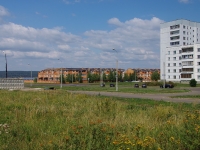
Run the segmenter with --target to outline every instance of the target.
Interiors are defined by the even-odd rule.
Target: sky
[[[200,8],[200,0],[0,0],[0,71],[5,71],[6,57],[7,61],[8,71],[39,71],[48,68],[102,68],[115,68],[118,61],[118,68],[126,69],[131,68],[156,69],[160,69],[160,24],[179,19],[184,19],[196,22],[200,22]]]

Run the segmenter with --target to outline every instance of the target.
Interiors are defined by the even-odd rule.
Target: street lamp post
[[[32,68],[30,64],[28,64],[31,68],[31,87],[32,85]]]
[[[7,59],[6,54],[3,50],[3,53],[5,53],[5,64],[6,66],[5,65],[6,69],[6,79],[7,77]]]
[[[116,59],[116,91],[118,91],[118,59]],[[117,54],[117,51],[113,48],[114,52],[115,50]]]
[[[62,67],[61,68],[61,78],[60,82],[61,80],[60,87],[61,89],[62,87],[62,77],[63,79]],[[59,58],[58,60],[60,60],[62,62]]]

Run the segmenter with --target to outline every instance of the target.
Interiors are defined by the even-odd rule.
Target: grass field
[[[178,84],[172,89],[168,89],[170,88],[163,89],[158,86],[147,86],[147,88],[141,88],[141,87],[142,83],[139,83],[140,87],[140,88],[134,88],[134,84],[136,83],[130,82],[120,82],[118,88],[118,92],[131,93],[151,93],[155,94],[160,93],[176,93],[187,92],[189,91],[188,87],[190,87],[186,84]],[[114,87],[110,87],[110,83],[106,83],[106,85],[105,87],[101,87],[99,83],[91,83],[89,84],[65,84],[67,85],[66,87],[64,83],[63,86],[62,90],[67,90],[92,91],[103,91],[112,92],[116,92],[116,88]],[[42,88],[54,86],[56,89],[60,89],[60,85],[58,84],[54,85],[42,84],[33,84],[32,88],[33,87],[40,87]],[[26,86],[30,86],[30,84],[26,84]]]
[[[200,104],[171,103],[159,101],[154,101],[143,99],[133,99],[96,96],[90,96],[82,94],[73,94],[69,93],[64,90],[38,91],[10,91],[0,90],[0,149],[17,149],[15,150],[32,149],[48,149],[91,150],[112,150],[124,149],[136,150],[137,149],[146,150],[152,149],[159,150],[163,149],[178,150],[200,149]]]

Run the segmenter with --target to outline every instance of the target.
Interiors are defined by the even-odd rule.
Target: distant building
[[[146,69],[135,68],[131,68],[127,69],[124,73],[125,74],[129,74],[127,75],[134,74],[135,71],[137,73],[135,74],[137,77],[138,78],[142,78],[143,80],[141,81],[146,82],[151,82],[151,76],[153,72],[157,72],[160,73],[160,69]]]
[[[190,21],[181,19],[182,20],[177,20],[161,24],[160,29],[160,59],[161,79],[164,79],[168,81],[188,81],[192,79],[196,79],[196,81],[200,81],[200,23]]]
[[[88,82],[88,78],[87,75],[88,73],[95,74],[99,74],[99,75],[103,72],[107,76],[109,75],[110,71],[116,71],[116,69],[114,68],[61,68],[47,68],[49,69],[45,69],[39,72],[38,73],[38,78],[37,82],[40,83],[58,83],[60,82],[61,70],[64,77],[66,77],[68,75],[73,75],[75,77],[79,74],[81,74],[82,80],[84,82]],[[119,74],[124,72],[124,69],[118,69],[118,74]]]

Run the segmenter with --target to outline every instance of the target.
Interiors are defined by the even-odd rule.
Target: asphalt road
[[[192,103],[200,103],[200,99],[196,98],[172,98],[172,96],[176,96],[193,95],[200,95],[200,87],[193,87],[195,88],[190,88],[190,90],[189,92],[179,93],[167,93],[149,94],[145,94],[137,93],[139,94],[134,93],[130,93],[114,92],[105,92],[99,91],[101,92],[91,91],[69,91],[67,92],[75,93],[79,93],[91,95],[96,95],[111,96],[116,97],[133,98],[137,98],[148,99],[160,101],[175,102]]]

